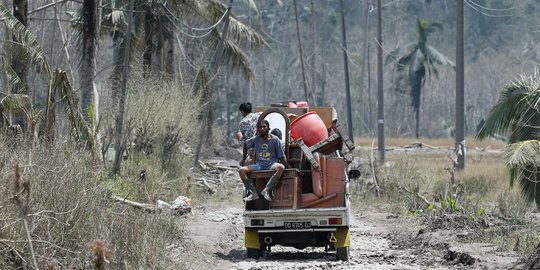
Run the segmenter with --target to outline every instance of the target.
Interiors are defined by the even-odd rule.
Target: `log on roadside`
[[[152,204],[141,203],[133,201],[128,200],[115,195],[111,195],[112,199],[118,202],[130,205],[136,208],[151,212],[157,212],[161,210],[154,205]]]

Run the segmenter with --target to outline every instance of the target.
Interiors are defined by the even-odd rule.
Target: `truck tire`
[[[339,260],[344,261],[348,261],[349,259],[349,248],[348,246],[346,247],[340,247],[336,248],[336,259]]]
[[[260,249],[252,248],[247,248],[247,257],[253,259],[258,259],[260,255]]]

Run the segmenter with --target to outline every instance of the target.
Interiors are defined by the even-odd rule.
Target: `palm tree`
[[[152,58],[156,55],[163,54],[165,50],[170,54],[179,26],[185,24],[182,20],[188,17],[195,17],[198,22],[210,23],[213,27],[207,28],[208,32],[204,36],[210,50],[220,51],[219,60],[233,68],[237,69],[248,79],[252,79],[253,75],[248,58],[242,49],[242,45],[248,43],[253,46],[268,46],[262,36],[236,19],[233,15],[227,20],[230,25],[225,33],[216,27],[223,19],[227,6],[218,1],[210,0],[169,0],[159,4],[137,1],[139,10],[145,10],[144,14],[134,14],[134,31],[144,29],[144,35],[133,35],[133,46],[143,50],[145,72],[154,71],[151,63],[155,62]],[[114,58],[115,68],[113,72],[113,82],[121,77],[120,72],[123,61],[122,56],[127,48],[126,42],[127,33],[121,31],[125,23],[124,18],[129,18],[114,8],[122,7],[125,11],[125,1],[118,1],[122,3],[111,2],[111,12],[103,15],[105,29],[112,29],[115,47]],[[207,84],[204,80],[203,68],[198,67],[193,89],[201,92],[201,96],[206,96],[206,100],[200,104],[202,109],[206,108],[208,102],[212,102],[207,98],[213,95],[205,95]],[[172,68],[173,64],[169,62],[157,65],[165,68],[160,71],[169,75],[173,74]],[[116,90],[113,90],[113,98],[116,104],[120,96],[125,94],[118,94],[120,83],[116,82]],[[211,64],[207,71],[216,72],[219,65]],[[144,36],[144,40],[137,39],[137,36]],[[222,49],[216,49],[219,43]],[[168,56],[169,60],[173,58]]]
[[[60,71],[52,72],[48,61],[35,36],[16,18],[0,3],[0,21],[7,31],[8,36],[13,37],[20,42],[13,44],[18,52],[15,56],[21,60],[26,62],[28,66],[45,72],[48,83],[48,91],[45,112],[44,124],[46,131],[46,136],[52,137],[55,115],[54,115],[56,99],[56,92],[60,97],[61,101],[66,104],[65,109],[72,125],[72,132],[79,134],[85,133],[89,135],[89,132],[84,130],[86,128],[84,118],[80,112],[80,108],[78,104],[78,99],[71,86],[67,77],[66,72]],[[0,100],[0,115],[5,120],[5,113],[17,111],[23,111],[29,123],[32,133],[37,133],[37,125],[42,111],[32,109],[30,96],[25,94],[2,94]],[[26,86],[17,73],[9,64],[5,64],[4,71],[7,75],[9,87],[16,92],[20,92]],[[72,133],[77,142],[80,136]],[[86,138],[91,141],[94,138]]]
[[[94,126],[97,125],[98,114],[97,91],[94,86],[94,77],[96,66],[95,60],[98,31],[98,1],[94,0],[84,0],[82,10],[82,25],[83,25],[81,33],[82,37],[81,49],[82,53],[80,78],[81,82],[81,98],[82,112],[85,117],[86,123],[91,129],[89,130],[95,130]],[[90,134],[83,134],[83,139],[86,141]],[[94,146],[90,145],[88,146],[91,148]]]
[[[202,24],[215,26],[206,30],[211,31],[203,35],[211,50],[216,47],[223,35],[216,25],[223,17],[226,7],[222,2],[211,0],[168,0],[158,4],[148,1],[136,1],[137,10],[142,10],[146,12],[133,14],[134,18],[134,30],[137,34],[132,36],[133,40],[132,45],[142,51],[144,56],[143,63],[147,69],[152,69],[152,63],[159,62],[158,66],[163,67],[159,71],[170,75],[174,72],[171,69],[172,63],[160,63],[163,57],[154,61],[153,57],[157,55],[170,54],[174,48],[173,44],[179,29],[184,28],[186,18],[192,18]],[[247,44],[254,47],[263,46],[268,46],[261,35],[241,22],[233,14],[230,19],[228,38],[224,41],[222,58],[223,62],[240,71],[246,78],[251,79],[253,75],[248,58],[242,49],[242,45]],[[101,23],[103,32],[108,31],[112,34],[115,50],[114,57],[115,66],[114,79],[118,80],[121,67],[126,33],[124,31],[126,23],[124,12],[127,8],[128,1],[122,0],[120,1],[104,1],[104,5],[111,8],[106,9]],[[78,21],[79,13],[69,13]],[[167,57],[167,61],[174,58]]]
[[[27,3],[24,1],[14,1],[13,3],[19,10],[13,14],[4,6],[0,4],[0,21],[7,31],[6,36],[11,37],[14,42],[8,43],[13,61],[13,66],[6,63],[3,70],[9,80],[8,86],[11,90],[12,94],[4,94],[0,103],[2,114],[9,113],[16,115],[16,123],[24,123],[23,128],[33,132],[35,126],[31,125],[37,118],[32,109],[32,104],[31,91],[25,81],[27,66],[31,66],[39,70],[44,70],[50,80],[51,76],[51,70],[46,57],[33,34],[29,32],[25,25],[26,21],[26,7]],[[3,119],[9,121],[7,117]],[[24,18],[18,17],[24,15]]]
[[[426,77],[432,75],[438,76],[438,71],[435,65],[451,66],[455,65],[445,56],[427,43],[428,36],[432,33],[443,30],[442,24],[435,22],[430,22],[426,20],[417,19],[416,30],[418,37],[417,41],[397,48],[389,54],[386,60],[386,64],[391,61],[395,63],[395,67],[398,74],[397,87],[401,86],[400,84],[404,82],[408,85],[411,98],[411,105],[414,109],[416,122],[415,129],[415,136],[419,138],[419,119],[421,99],[421,92],[426,80]]]
[[[19,78],[25,86],[20,88],[13,94],[23,94],[28,95],[29,98],[32,99],[29,87],[26,86],[27,68],[26,62],[21,58],[16,55],[14,55],[11,60],[13,69],[16,73]],[[28,24],[28,0],[13,0],[13,16],[26,28]],[[24,116],[16,113],[13,117],[14,124],[20,124],[23,129],[26,130],[28,129],[30,123],[26,122]],[[20,42],[14,35],[13,40],[15,44]],[[31,107],[31,101],[30,104]]]
[[[483,124],[477,134],[477,138],[482,139],[489,137],[498,137],[503,136],[507,138],[508,144],[503,151],[503,157],[506,162],[510,172],[510,185],[513,186],[515,181],[518,180],[523,195],[530,202],[534,201],[540,207],[540,112],[538,111],[540,104],[540,70],[537,68],[532,76],[520,76],[516,79],[505,86],[501,93],[498,101],[492,108],[486,116]]]

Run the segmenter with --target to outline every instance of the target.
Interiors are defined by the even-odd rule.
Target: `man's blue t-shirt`
[[[246,141],[246,146],[248,149],[253,148],[255,149],[256,159],[256,164],[264,166],[270,166],[273,164],[278,162],[278,159],[284,157],[284,153],[281,146],[281,142],[278,138],[271,134],[271,139],[267,141],[262,136],[256,136]]]

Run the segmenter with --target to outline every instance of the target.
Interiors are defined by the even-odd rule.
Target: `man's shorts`
[[[274,164],[269,165],[253,164],[248,166],[254,171],[267,170],[271,170],[271,168]]]

